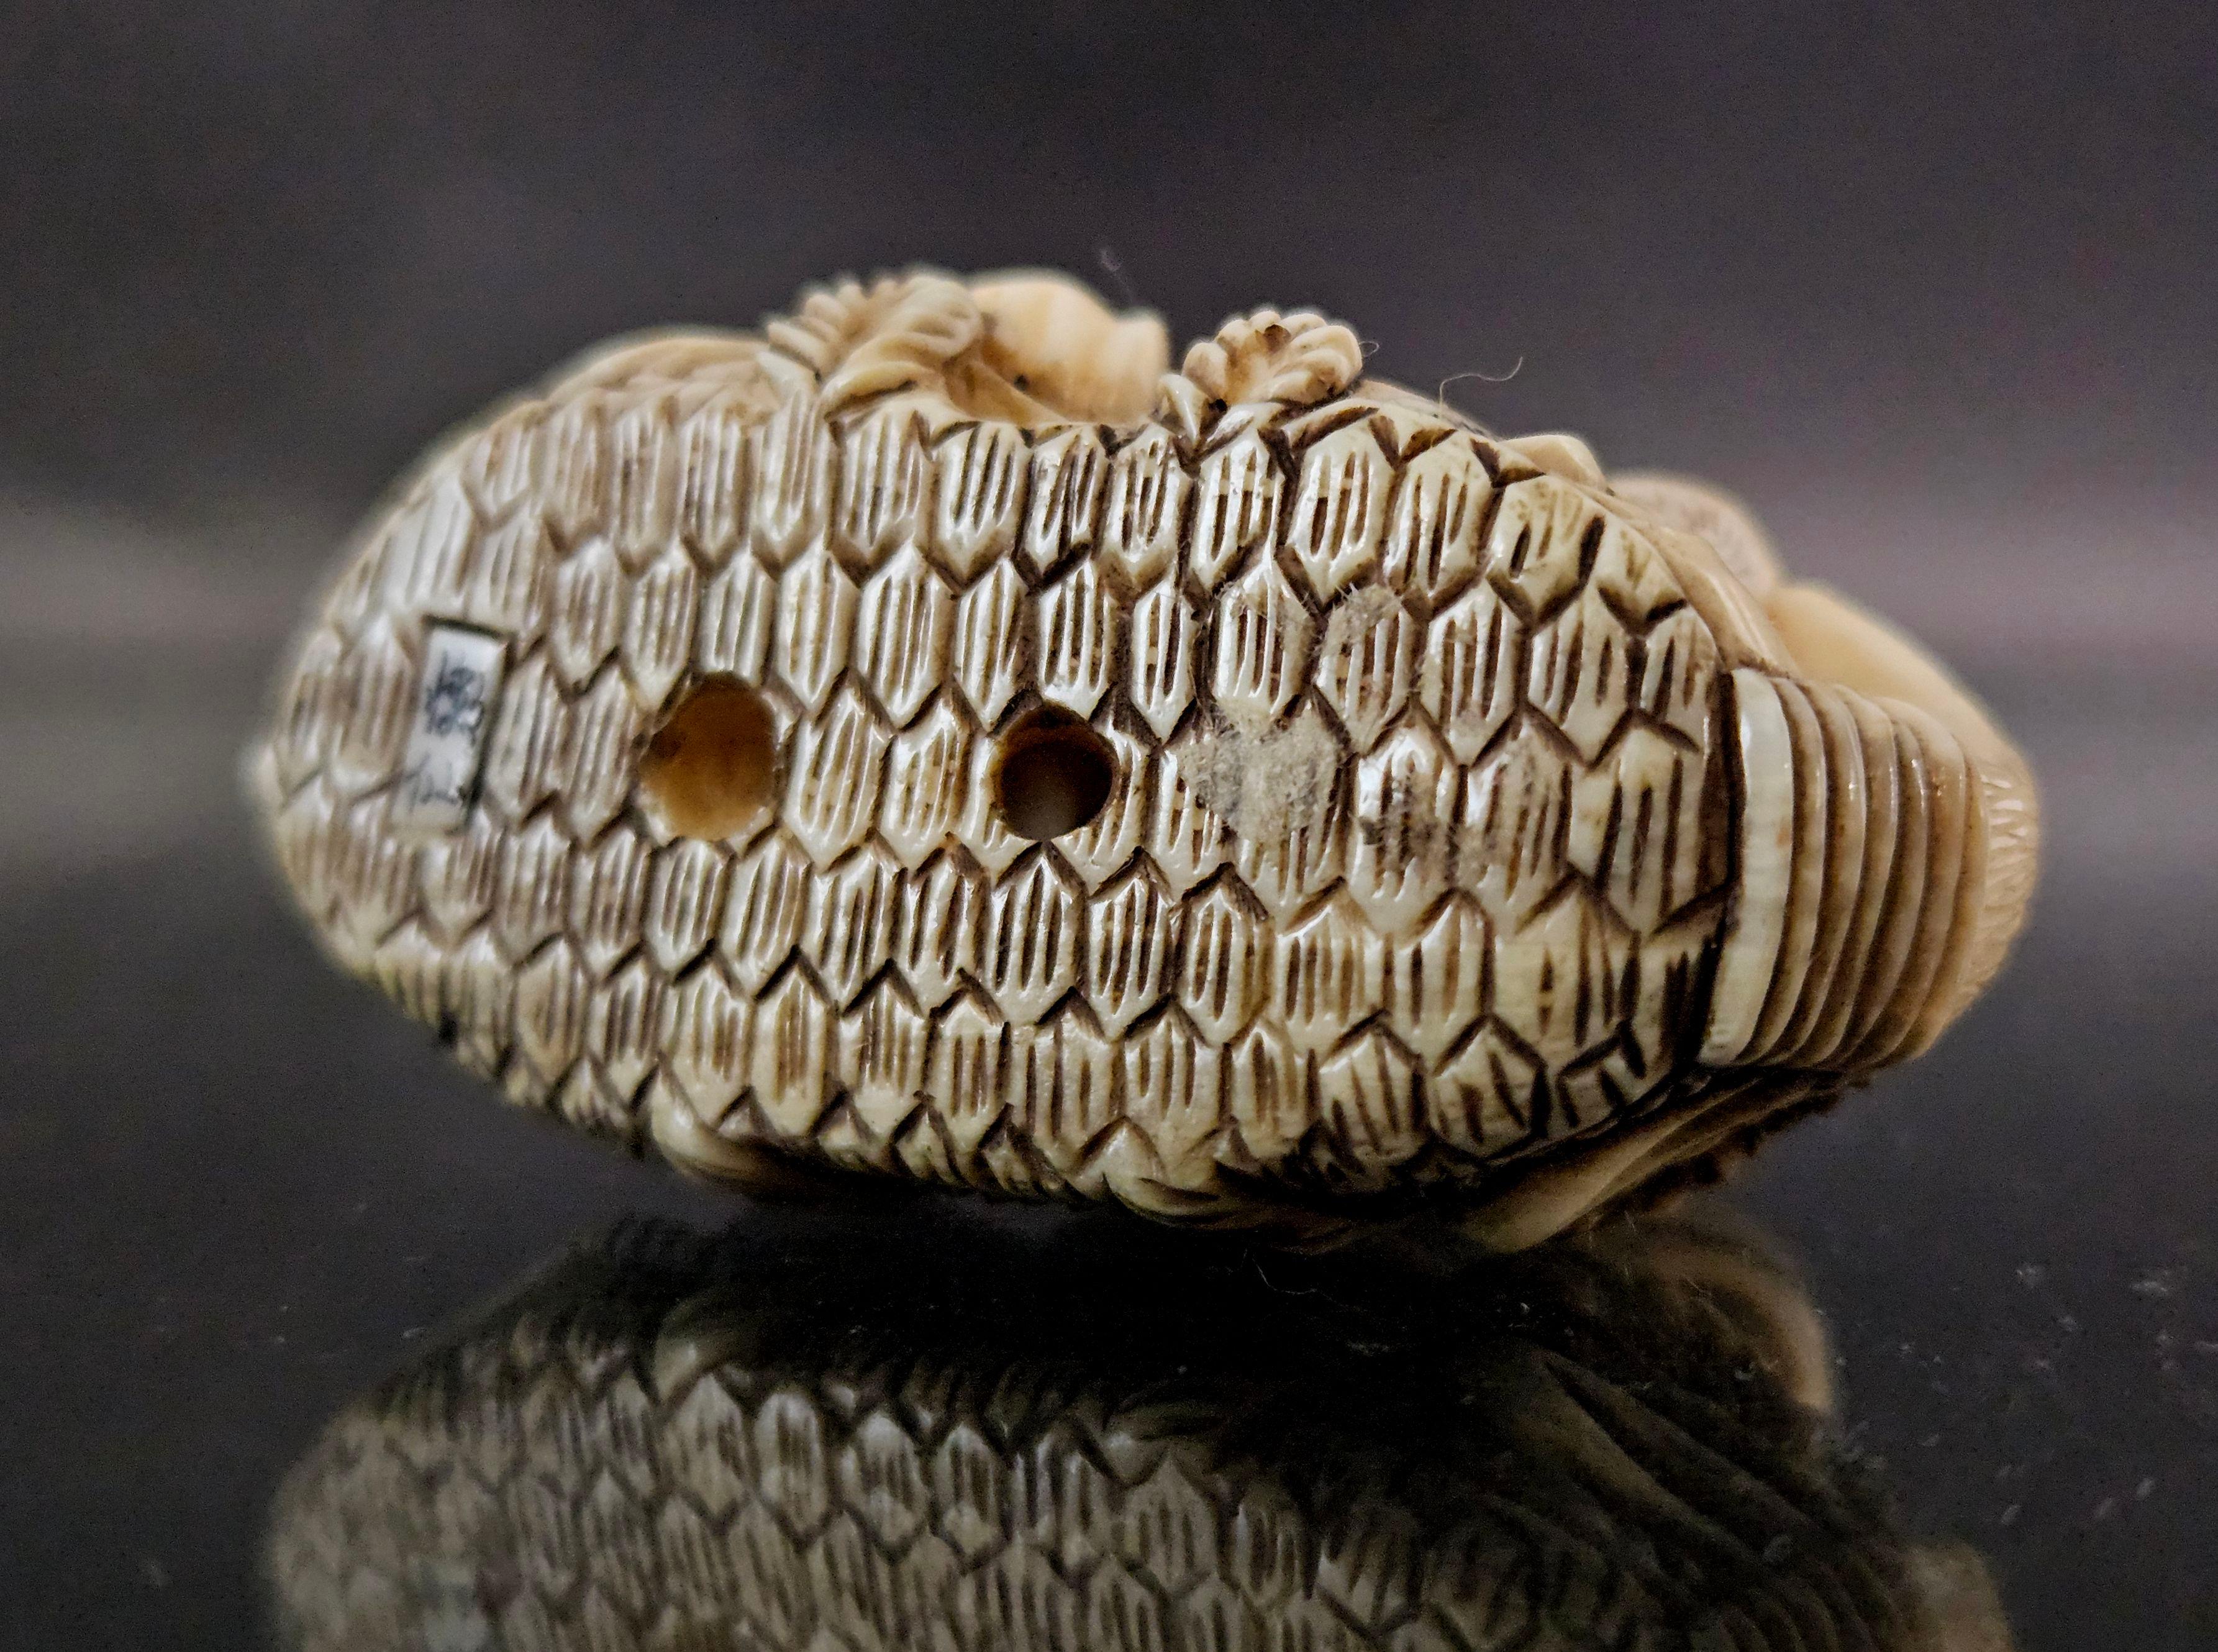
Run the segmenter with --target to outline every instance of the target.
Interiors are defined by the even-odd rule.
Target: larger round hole
[[[710,678],[692,690],[649,742],[641,764],[640,785],[670,830],[679,836],[712,840],[730,838],[754,824],[775,801],[778,732],[770,707],[757,690],[733,678]]]
[[[1067,713],[1042,707],[1021,717],[1004,738],[994,779],[996,808],[1011,832],[1032,839],[1054,838],[1085,826],[1100,813],[1114,781],[1113,754],[1106,740],[1087,724]]]

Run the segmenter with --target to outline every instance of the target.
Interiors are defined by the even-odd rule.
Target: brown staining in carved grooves
[[[1011,832],[1031,839],[1047,840],[1077,830],[1093,820],[1105,805],[1114,782],[1114,754],[1107,741],[1083,721],[1053,707],[1042,706],[1019,718],[1002,740],[992,781],[996,809]]]
[[[1353,380],[1361,351],[1347,329],[1270,311],[1235,320],[1166,379],[1161,330],[1053,283],[963,285],[923,275],[818,294],[761,341],[678,340],[623,350],[461,445],[377,532],[326,602],[255,774],[287,876],[337,955],[436,1025],[509,1093],[723,1173],[740,1146],[1026,1195],[1111,1197],[1176,1219],[1257,1216],[1319,1235],[1342,1220],[1310,1179],[1326,1163],[1347,1169],[1351,1204],[1448,1183],[1500,1210],[1496,1234],[1535,1241],[1673,1159],[1713,1150],[1709,1114],[1758,1081],[1790,1102],[1922,1048],[1992,973],[2030,882],[2034,804],[2022,761],[1930,661],[1819,591],[1738,583],[1707,544],[1607,491],[1583,447],[1558,436],[1497,444],[1420,396]],[[434,822],[395,816],[424,626],[475,628],[505,650],[473,798]]]
[[[736,836],[758,821],[775,801],[778,735],[771,708],[757,690],[731,678],[706,679],[685,697],[672,715],[650,739],[640,767],[640,786],[670,831],[680,837],[717,841]]]

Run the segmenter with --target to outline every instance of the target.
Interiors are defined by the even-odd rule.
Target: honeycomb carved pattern
[[[1484,1202],[1518,1166],[1747,1086],[1700,1058],[1735,892],[1730,678],[1763,662],[1762,646],[1644,514],[1590,479],[1548,471],[1440,406],[1357,378],[1351,337],[1311,316],[1245,318],[1166,381],[1155,415],[1110,424],[979,416],[958,393],[979,325],[959,284],[923,276],[820,294],[762,338],[672,338],[619,350],[451,444],[351,554],[294,656],[256,771],[283,872],[333,956],[383,984],[507,1095],[743,1180],[783,1161],[862,1167],[1032,1197],[1113,1198],[1159,1216],[1327,1234],[1349,1215],[1431,1194]],[[1946,953],[1949,913],[1903,919],[1874,849],[1863,937],[1828,950],[1782,919],[1781,942],[1818,971],[1802,999],[1748,1010],[1749,1048],[1843,1058],[1777,1086],[1790,1101],[1913,1044],[1919,1025],[1863,956]],[[735,678],[763,696],[779,737],[776,806],[732,839],[678,844],[635,784],[642,743],[691,684]],[[430,637],[442,626],[489,634],[503,651],[496,702],[484,707],[476,784],[449,829],[415,837],[394,823]],[[1789,697],[1788,738],[1888,765],[1889,832],[1939,863],[1977,799],[1961,753],[1849,707]],[[1114,788],[1099,820],[1043,845],[1011,832],[993,798],[1000,736],[1040,707],[1091,722],[1113,755]]]
[[[1118,1274],[1082,1253],[1049,1270],[1001,1248],[956,1241],[958,1265],[1041,1304],[1018,1325],[948,1278],[939,1234],[892,1290],[809,1256],[802,1270],[668,1225],[626,1229],[579,1250],[331,1421],[283,1482],[271,1519],[269,1564],[283,1643],[306,1652],[374,1647],[896,1649],[1344,1649],[1857,1646],[1896,1652],[1941,1643],[1939,1602],[1967,1613],[1901,1529],[1883,1486],[1788,1389],[1824,1352],[1793,1343],[1783,1300],[1812,1323],[1806,1296],[1774,1265],[1702,1233],[1667,1231],[1658,1249],[1552,1247],[1511,1276],[1364,1277],[1364,1346],[1347,1346],[1348,1278],[1281,1258],[1278,1278],[1182,1294],[1177,1259],[1149,1257]],[[863,1040],[889,1062],[912,1046],[889,1030]],[[1992,1607],[1977,1644],[2006,1643]]]

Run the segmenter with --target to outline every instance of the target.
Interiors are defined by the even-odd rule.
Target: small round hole
[[[753,688],[731,678],[711,678],[692,690],[649,742],[641,766],[640,784],[671,831],[679,836],[713,840],[731,837],[754,823],[774,801],[778,736],[770,706]]]
[[[1021,717],[1003,740],[994,781],[997,809],[1007,827],[1022,837],[1042,840],[1058,837],[1085,826],[1098,814],[1107,800],[1114,778],[1113,753],[1106,740],[1082,721],[1052,708],[1041,708]]]

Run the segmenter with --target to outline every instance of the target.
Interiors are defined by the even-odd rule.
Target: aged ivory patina
[[[1113,1197],[1152,1214],[1314,1238],[1424,1202],[1451,1206],[1491,1243],[1528,1244],[1633,1191],[1695,1176],[1787,1117],[1930,1043],[1998,968],[2031,889],[2036,810],[2025,765],[1967,695],[1909,642],[1828,591],[1782,580],[1754,523],[1721,495],[1671,477],[1606,477],[1575,438],[1493,439],[1436,400],[1364,378],[1355,336],[1314,314],[1258,311],[1193,347],[1174,374],[1162,328],[1049,275],[964,282],[922,273],[821,290],[759,336],[672,333],[609,348],[440,448],[379,515],[300,642],[251,772],[288,880],[333,956],[382,987],[513,1098],[759,1187],[840,1166],[1039,1197]]]

